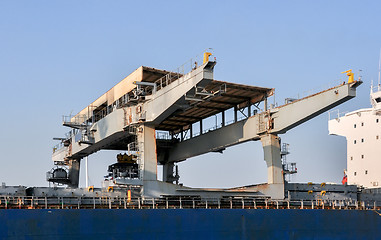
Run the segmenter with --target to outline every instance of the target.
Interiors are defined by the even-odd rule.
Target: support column
[[[222,123],[222,127],[226,126],[225,125],[225,111],[222,111],[221,113]]]
[[[176,180],[176,184],[177,184],[179,179],[179,175],[177,174],[177,170],[175,173],[175,166],[173,162],[169,163],[167,163],[163,165],[163,181],[169,183],[174,183]]]
[[[252,102],[248,101],[248,117],[251,117],[251,113],[252,115],[251,110],[251,103]]]
[[[267,187],[264,191],[265,194],[270,196],[274,199],[284,199],[284,186],[283,171],[281,159],[280,148],[280,144],[279,137],[275,135],[271,134],[266,135],[261,137],[261,141],[263,146],[264,156],[264,160],[266,161],[268,173],[268,183]]]
[[[237,119],[237,113],[238,109],[237,106],[234,106],[234,122],[237,122],[238,117]]]
[[[140,156],[140,160],[142,165],[143,177],[143,181],[157,181],[157,163],[156,146],[155,129],[152,127],[141,125],[138,129],[138,140]]]
[[[260,138],[263,146],[264,156],[264,160],[266,161],[268,172],[268,184],[284,184],[283,176],[283,172],[281,159],[280,148],[279,137],[275,135],[271,134],[269,134]]]
[[[74,188],[78,188],[79,186],[79,182],[80,164],[80,159],[76,160],[71,160],[69,166],[69,172],[68,176],[70,181],[70,184],[68,184],[69,187]]]
[[[181,127],[180,132],[180,141],[182,142],[184,139],[184,132],[183,127]]]

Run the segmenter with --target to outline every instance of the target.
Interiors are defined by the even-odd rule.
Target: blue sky
[[[1,131],[0,138],[0,181],[12,185],[46,186],[45,174],[53,165],[51,161],[51,148],[55,143],[51,138],[63,136],[68,130],[61,126],[62,116],[76,113],[141,65],[170,70],[175,68],[207,48],[213,48],[218,63],[215,68],[215,79],[276,89],[275,101],[281,104],[283,99],[311,89],[320,88],[345,77],[341,72],[351,68],[356,72],[361,68],[364,82],[358,91],[358,97],[340,106],[340,110],[347,111],[369,107],[369,89],[371,79],[377,80],[378,61],[381,44],[381,3],[377,1],[152,1],[4,1],[0,2],[0,68],[2,113],[0,120]],[[292,179],[297,182],[340,182],[346,162],[346,143],[344,138],[328,135],[327,114],[323,114],[281,136],[283,141],[290,143],[292,153],[288,159],[297,162],[299,173]],[[251,142],[227,149],[223,155],[214,153],[192,159],[180,164],[180,181],[189,186],[202,187],[227,187],[251,184],[266,181],[266,168],[260,142]],[[99,186],[108,165],[115,161],[115,152],[101,152],[89,157],[91,184]]]

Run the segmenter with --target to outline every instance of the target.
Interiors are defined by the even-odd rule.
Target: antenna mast
[[[380,91],[380,86],[381,82],[380,84],[381,72],[381,47],[380,49],[379,64],[379,66],[378,71],[379,69],[378,74],[378,91]]]

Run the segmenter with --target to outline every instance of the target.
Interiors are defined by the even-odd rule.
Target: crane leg
[[[282,166],[280,148],[280,141],[278,136],[273,134],[267,134],[261,138],[264,154],[264,160],[266,161],[268,173],[268,184],[269,188],[268,190],[272,192],[275,191],[272,195],[275,198],[280,199],[284,199],[284,183]]]
[[[80,160],[71,160],[69,166],[69,176],[70,184],[68,184],[69,187],[74,188],[78,188],[79,186],[79,182],[80,164]]]

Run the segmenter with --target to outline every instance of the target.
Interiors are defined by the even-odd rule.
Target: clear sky
[[[381,3],[377,1],[189,1],[80,1],[14,1],[0,0],[0,70],[1,90],[0,99],[2,103],[0,123],[0,182],[5,182],[9,185],[46,186],[45,173],[53,167],[51,160],[53,137],[61,137],[69,130],[61,125],[62,115],[75,114],[141,65],[162,69],[172,70],[207,48],[213,48],[218,63],[215,68],[215,79],[276,89],[275,101],[281,104],[286,97],[291,97],[309,90],[324,87],[340,79],[345,80],[346,76],[339,73],[352,68],[356,73],[361,68],[364,83],[358,90],[358,97],[340,106],[340,110],[349,111],[369,107],[369,89],[371,79],[377,80],[378,62],[381,43]],[[288,160],[297,162],[299,173],[292,179],[296,182],[340,182],[346,165],[346,142],[344,138],[328,135],[327,112],[281,136],[283,141],[290,143],[291,151]],[[184,185],[198,187],[230,187],[265,182],[267,173],[260,142],[251,142],[225,150],[224,154],[213,153],[191,159],[180,164],[180,180]],[[89,157],[90,183],[99,186],[109,164],[115,161],[115,152],[101,152]]]

